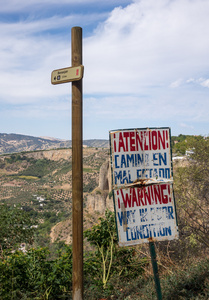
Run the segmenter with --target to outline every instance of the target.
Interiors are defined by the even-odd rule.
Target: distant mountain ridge
[[[4,133],[0,133],[0,154],[14,153],[28,151],[47,150],[51,149],[64,148],[68,148],[72,146],[72,142],[69,140],[63,140],[55,138],[47,137],[48,138],[30,136],[26,135],[16,134],[13,133],[9,134]],[[83,145],[90,147],[100,147],[105,148],[109,147],[109,142],[108,140],[98,139],[93,139],[91,140],[85,140],[83,141]]]

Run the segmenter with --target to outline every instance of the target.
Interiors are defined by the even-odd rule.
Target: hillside
[[[71,224],[72,194],[72,149],[56,149],[50,150],[9,154],[0,156],[0,203],[5,203],[11,205],[19,205],[26,211],[30,212],[30,215],[38,219],[41,224],[40,229],[40,235],[45,235],[45,242],[49,241],[49,234],[52,227],[55,226],[51,234],[51,238],[53,242],[58,239],[70,242]],[[105,149],[84,147],[83,152],[83,176],[84,182],[83,186],[84,196],[84,203],[86,219],[85,225],[92,224],[94,218],[87,215],[93,212],[95,215],[95,210],[100,214],[104,213],[106,207],[113,207],[112,198],[109,205],[107,200],[110,188],[109,157],[109,150]],[[67,223],[68,230],[65,229]],[[40,244],[40,236],[38,242]]]
[[[5,253],[4,260],[0,260],[1,278],[9,296],[15,290],[20,291],[19,284],[24,294],[31,291],[32,299],[38,287],[33,282],[37,276],[31,277],[31,274],[40,274],[46,278],[47,290],[54,293],[49,299],[59,299],[56,297],[71,295],[72,255],[71,245],[63,245],[72,243],[72,160],[72,149],[63,149],[15,153],[0,156],[0,203],[0,207],[8,207],[2,204],[7,204],[11,206],[20,206],[23,211],[27,211],[37,227],[32,248],[27,248],[25,253]],[[113,210],[113,202],[111,190],[109,155],[109,149],[83,147],[83,151],[84,229],[90,234],[85,236],[84,251],[85,299],[154,299],[155,295],[153,275],[150,261],[149,246],[145,244],[132,247],[117,247],[116,231],[113,225],[114,215],[107,211],[104,216],[106,208]],[[208,211],[209,183],[209,139],[195,139],[192,144],[189,140],[177,143],[195,150],[188,156],[184,156],[184,160],[178,159],[174,160],[174,185],[179,231],[180,235],[178,240],[167,241],[155,243],[162,290],[164,299],[209,299],[209,274],[208,270],[209,262],[208,239],[209,233]],[[115,237],[113,256],[106,256],[112,264],[109,278],[106,287],[102,288],[102,267],[101,256],[98,243],[89,244],[93,237],[93,242],[97,241],[106,243],[108,237]],[[60,286],[61,281],[65,289],[58,293],[56,289]],[[64,274],[68,266],[68,287]],[[24,287],[30,278],[32,282],[29,287]],[[25,269],[30,274],[25,281]],[[16,278],[21,278],[15,287]],[[103,219],[109,213],[109,218]],[[114,235],[109,234],[111,229]],[[41,290],[43,295],[46,290]],[[109,253],[109,247],[105,253]],[[3,299],[11,299],[13,296]],[[7,285],[10,279],[11,284]],[[102,220],[97,219],[102,216]],[[50,290],[53,285],[54,290]]]
[[[26,151],[32,151],[52,149],[63,148],[67,148],[71,147],[71,143],[72,144],[70,140],[61,140],[53,138],[39,137],[35,137],[26,135],[14,134],[10,134],[0,133],[0,154],[12,153],[16,153]],[[109,141],[107,140],[99,140],[93,139],[91,140],[85,140],[84,139],[83,144],[89,147],[101,147],[105,148],[109,147]]]
[[[25,135],[0,133],[0,154],[6,154],[23,152],[44,150],[64,148],[69,148],[72,146],[72,142],[69,140],[62,140],[54,138],[48,137],[37,137]],[[189,149],[189,144],[194,141],[203,139],[203,136],[196,136],[184,135],[180,134],[179,136],[171,136],[171,142],[172,150],[174,155],[184,155],[186,150]],[[109,148],[109,140],[99,139],[90,139],[88,140],[83,140],[84,147],[105,148]]]

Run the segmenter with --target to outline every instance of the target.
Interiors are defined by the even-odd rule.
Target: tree
[[[3,204],[1,205],[0,206],[0,249],[2,250],[7,249],[11,249],[10,250],[15,248],[21,243],[27,243],[32,244],[33,240],[33,237],[35,229],[33,225],[35,225],[35,221],[31,219],[29,214],[19,208],[15,207],[10,207],[4,204]]]
[[[209,139],[198,138],[200,139],[193,140],[189,143],[190,149],[193,149],[193,154],[190,155],[187,162],[187,165],[183,167],[179,167],[174,173],[175,191],[178,207],[182,221],[185,225],[184,227],[188,229],[189,227],[193,238],[195,238],[203,243],[207,246],[209,246],[209,176]]]
[[[175,153],[179,155],[185,155],[186,150],[189,150],[191,144],[192,144],[200,140],[203,140],[203,138],[202,136],[198,136],[184,135],[180,134],[178,137],[174,136],[171,137],[171,141],[172,149],[173,153]],[[176,142],[178,143],[175,143]]]

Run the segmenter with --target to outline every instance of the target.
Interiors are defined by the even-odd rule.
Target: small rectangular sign
[[[51,76],[51,83],[54,84],[59,84],[68,82],[77,81],[83,78],[84,67],[81,64],[81,66],[65,68],[52,71]]]
[[[173,179],[172,164],[170,142],[170,128],[155,128],[127,129],[110,131],[110,138],[112,177],[113,195],[118,236],[119,246],[127,246],[150,242],[151,241],[161,241],[170,240],[178,238],[178,230],[174,196],[173,189]]]

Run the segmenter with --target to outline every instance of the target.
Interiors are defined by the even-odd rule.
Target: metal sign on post
[[[154,241],[159,241],[170,240],[178,237],[178,229],[176,219],[176,215],[172,184],[173,180],[170,143],[170,132],[169,128],[153,128],[151,129],[134,129],[110,131],[111,155],[112,166],[113,188],[119,245],[124,246],[139,244]]]
[[[162,300],[162,296],[158,271],[154,241],[161,241],[170,240],[178,238],[178,230],[173,187],[173,177],[171,153],[170,142],[170,128],[144,128],[140,129],[127,129],[110,131],[110,137],[113,195],[119,246],[127,246],[145,243],[149,243],[149,245],[158,300]]]
[[[56,70],[53,71],[51,75],[51,84],[59,84],[68,82],[72,82],[72,193],[73,209],[72,213],[73,219],[72,225],[73,247],[73,300],[83,300],[83,144],[82,115],[82,79],[83,75],[82,56],[82,28],[78,27],[72,27],[71,34],[72,45],[71,49],[72,59],[72,67]]]

